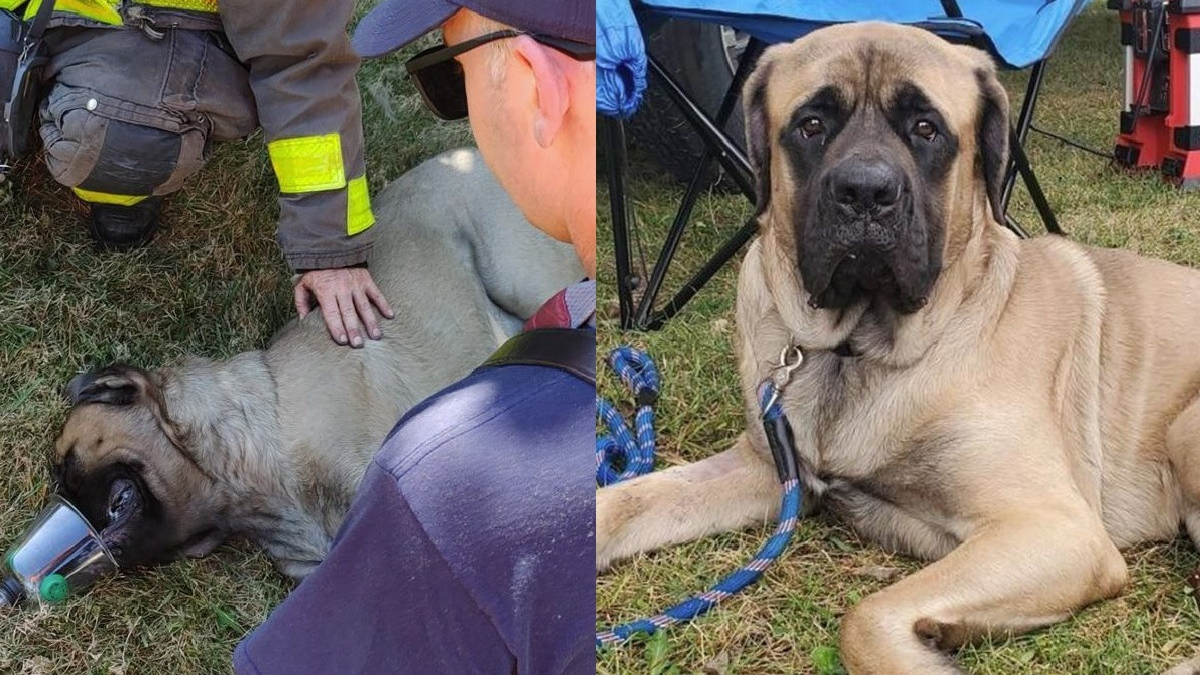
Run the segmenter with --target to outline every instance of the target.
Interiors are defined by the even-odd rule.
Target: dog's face
[[[776,237],[785,250],[793,251],[809,306],[820,309],[842,309],[871,300],[905,315],[924,307],[942,270],[969,240],[974,221],[986,221],[987,203],[998,204],[1007,147],[1007,100],[984,53],[950,44],[922,29],[877,23],[826,27],[796,42],[768,49],[748,83],[744,96],[750,157],[759,180],[758,211],[768,236]]]
[[[115,366],[75,377],[66,387],[65,395],[72,407],[56,445],[53,475],[57,491],[77,507],[100,533],[120,567],[127,569],[165,563],[185,555],[205,555],[225,537],[212,508],[212,480],[184,450],[184,440],[167,415],[159,388],[151,374],[133,367]]]

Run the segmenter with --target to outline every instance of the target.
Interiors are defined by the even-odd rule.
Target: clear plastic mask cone
[[[52,604],[83,591],[100,577],[118,570],[115,561],[99,536],[76,508],[55,494],[21,537],[5,555],[0,584],[0,605],[16,605],[31,600],[44,604]]]

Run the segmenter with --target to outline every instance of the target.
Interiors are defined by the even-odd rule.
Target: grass
[[[246,141],[218,147],[208,167],[167,203],[163,229],[151,247],[128,254],[102,254],[93,250],[81,219],[84,212],[72,195],[49,177],[39,156],[20,161],[0,188],[0,549],[17,537],[48,495],[49,453],[66,410],[59,390],[80,369],[119,360],[143,366],[160,366],[189,353],[220,357],[265,346],[272,333],[292,315],[290,276],[274,241],[277,214],[276,187],[260,134]],[[258,550],[234,543],[199,561],[182,561],[142,575],[111,578],[86,595],[49,610],[0,613],[0,672],[27,675],[73,674],[228,673],[232,647],[279,603],[290,587]],[[403,59],[426,43],[382,61],[366,63],[358,78],[364,98],[368,172],[372,193],[413,166],[441,150],[471,144],[468,125],[440,123],[425,111],[403,70]]]
[[[596,672],[612,675],[694,673],[714,675],[842,672],[835,654],[840,616],[860,599],[890,583],[876,577],[907,574],[919,567],[913,559],[887,555],[827,518],[803,520],[787,553],[762,581],[690,625],[673,628],[650,640],[601,653]],[[964,668],[979,675],[1157,673],[1192,655],[1200,645],[1200,615],[1185,579],[1200,561],[1190,542],[1181,540],[1139,547],[1126,553],[1133,584],[1121,598],[1086,609],[1064,623],[1020,637],[965,649],[958,655]],[[623,334],[618,327],[612,264],[600,264],[599,353],[625,342],[645,348],[656,360],[665,384],[656,410],[661,467],[696,460],[727,448],[744,426],[732,341],[737,264],[728,265],[663,331]],[[1077,240],[1094,245],[1120,247],[1193,266],[1200,266],[1200,193],[1179,193],[1152,173],[1131,174],[1111,168],[1102,160],[1033,134],[1028,146],[1035,169],[1064,228]],[[1096,3],[1072,25],[1049,68],[1037,114],[1038,124],[1099,149],[1111,149],[1121,102],[1122,66],[1116,14]],[[772,530],[766,527],[712,537],[629,560],[597,579],[597,624],[606,625],[645,616],[707,586],[751,557]],[[672,288],[750,214],[743,197],[713,192],[701,199],[668,289]],[[656,252],[683,189],[660,175],[646,157],[634,157],[631,180],[642,247],[648,257]],[[604,181],[599,185],[601,260],[613,260]],[[1024,224],[1037,222],[1033,211],[1020,189],[1013,210]],[[627,402],[628,395],[606,371],[600,393]],[[1005,77],[1015,109],[1024,90],[1024,77],[1014,73]]]

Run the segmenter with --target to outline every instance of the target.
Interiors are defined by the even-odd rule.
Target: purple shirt
[[[368,469],[360,490],[326,560],[235,650],[234,665],[238,675],[350,675],[358,673],[581,675],[594,673],[595,587],[594,527],[595,522],[593,385],[554,367],[522,366],[485,367],[416,407],[399,422]]]

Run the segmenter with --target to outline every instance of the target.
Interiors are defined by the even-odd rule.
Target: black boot
[[[134,249],[148,244],[153,237],[159,223],[159,216],[163,197],[152,196],[130,206],[97,203],[92,205],[89,220],[91,234],[97,245],[106,250],[121,251]]]

